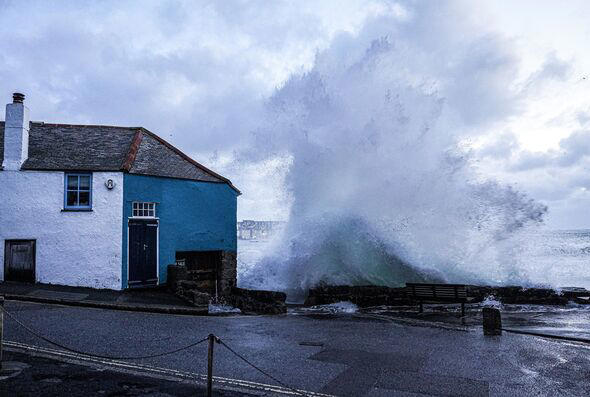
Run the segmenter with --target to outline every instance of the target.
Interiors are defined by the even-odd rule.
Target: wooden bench
[[[419,301],[420,309],[421,314],[423,311],[423,302],[430,302],[461,303],[461,309],[462,317],[465,317],[465,304],[467,301],[467,295],[466,286],[461,284],[437,284],[415,283],[406,283],[407,296],[413,300]]]

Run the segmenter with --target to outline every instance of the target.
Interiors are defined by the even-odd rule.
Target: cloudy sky
[[[425,47],[428,76],[444,82],[445,74],[434,69],[452,69],[454,59],[447,54],[462,51],[461,60],[474,59],[469,68],[463,68],[464,77],[445,89],[450,105],[459,109],[472,132],[458,137],[483,177],[494,178],[512,185],[550,208],[545,222],[551,228],[590,228],[590,55],[587,44],[590,40],[590,5],[584,1],[475,1],[439,2],[349,1],[31,1],[0,0],[0,97],[9,102],[13,91],[24,92],[34,120],[51,122],[145,126],[202,162],[227,175],[244,193],[240,199],[239,218],[284,218],[290,197],[280,188],[288,164],[278,158],[247,158],[241,153],[245,147],[256,151],[252,138],[260,127],[268,100],[292,78],[310,71],[336,51],[341,55],[354,51],[354,38],[387,36],[394,43],[401,34],[406,42]],[[493,63],[493,79],[486,74]],[[435,40],[434,35],[453,41]],[[397,26],[389,31],[383,25]]]

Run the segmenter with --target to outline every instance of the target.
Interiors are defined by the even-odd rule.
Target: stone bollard
[[[499,309],[486,307],[482,309],[483,317],[483,327],[484,335],[501,335],[502,333],[501,314]]]

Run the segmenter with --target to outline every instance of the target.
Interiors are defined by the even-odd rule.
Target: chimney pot
[[[21,93],[15,92],[17,93],[13,93],[13,103],[23,103],[24,99],[25,99],[25,95]]]
[[[14,171],[19,170],[28,157],[29,131],[30,125],[29,110],[23,103],[24,95],[20,93],[13,93],[13,103],[6,104],[6,111],[4,127],[4,156],[2,166],[4,170]]]

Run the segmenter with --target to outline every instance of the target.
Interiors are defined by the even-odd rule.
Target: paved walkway
[[[65,286],[46,284],[34,284],[10,282],[0,282],[0,295],[4,295],[5,299],[43,303],[53,303],[65,305],[101,308],[119,310],[138,311],[177,314],[200,315],[208,313],[208,306],[196,307],[175,296],[162,287],[146,289],[130,289],[122,291]]]
[[[499,337],[484,337],[480,328],[466,331],[406,325],[356,314],[331,316],[293,314],[274,316],[197,317],[142,313],[132,313],[16,302],[8,302],[5,308],[45,336],[80,350],[109,355],[142,355],[170,350],[193,343],[212,332],[253,363],[289,385],[300,389],[340,396],[420,396],[425,395],[448,396],[572,396],[587,395],[590,388],[590,349],[588,345],[551,340],[532,336],[505,334]],[[167,356],[125,363],[132,368],[147,366],[181,373],[206,374],[207,346],[202,345]],[[218,344],[215,355],[215,375],[230,379],[271,384],[272,380],[253,369]],[[14,322],[6,321],[5,340],[43,348],[55,348],[25,332]],[[103,366],[111,365],[108,360],[102,360]]]

